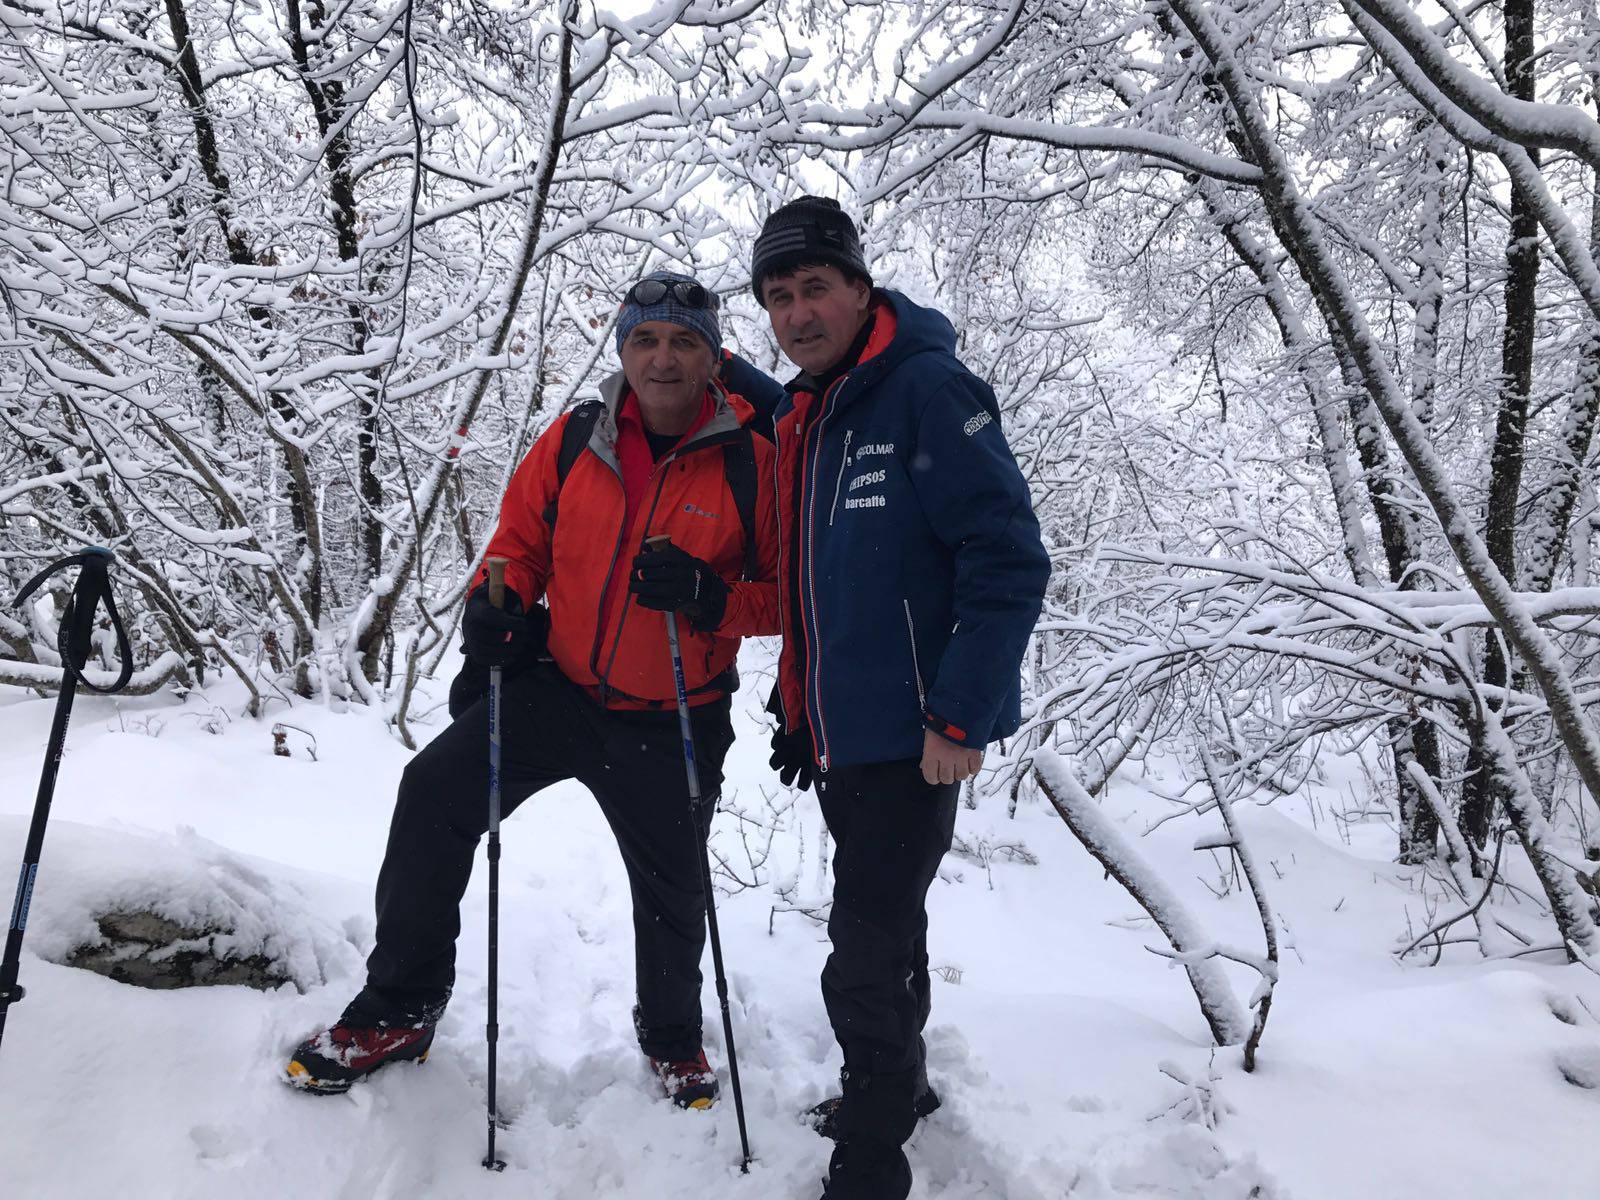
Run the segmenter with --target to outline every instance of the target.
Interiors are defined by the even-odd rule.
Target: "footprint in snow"
[[[250,1155],[248,1139],[240,1137],[238,1130],[230,1131],[216,1125],[200,1124],[189,1129],[189,1136],[196,1149],[197,1155],[201,1162],[213,1169],[231,1169]]]
[[[1548,992],[1545,998],[1549,1011],[1556,1019],[1569,1026],[1576,1026],[1596,1023],[1594,1017],[1577,997]]]
[[[1556,1057],[1556,1065],[1562,1076],[1568,1083],[1586,1090],[1600,1089],[1600,1044],[1559,1051]]]
[[[1600,1044],[1591,1043],[1583,1046],[1566,1047],[1557,1051],[1555,1058],[1557,1069],[1565,1080],[1574,1086],[1587,1090],[1600,1090]],[[1600,1025],[1594,1014],[1580,997],[1547,992],[1545,1001],[1552,1016],[1565,1025],[1578,1028]]]

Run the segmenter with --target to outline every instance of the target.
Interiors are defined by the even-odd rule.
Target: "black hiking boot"
[[[827,1098],[806,1112],[806,1121],[819,1135],[830,1140],[838,1141],[837,1116],[843,1099],[842,1095],[834,1095]],[[913,1109],[916,1118],[920,1120],[929,1116],[941,1107],[942,1101],[931,1086],[925,1086],[924,1090],[915,1097]]]

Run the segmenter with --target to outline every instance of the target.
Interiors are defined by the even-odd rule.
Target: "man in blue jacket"
[[[904,1200],[912,1179],[903,1148],[918,1119],[939,1105],[927,1081],[922,1031],[930,1012],[925,897],[953,834],[958,786],[980,768],[986,744],[1015,732],[1020,720],[1020,662],[1041,605],[1050,568],[1027,488],[1002,433],[994,393],[955,357],[955,332],[945,316],[873,285],[856,228],[834,201],[806,196],[773,212],[754,246],[751,283],[783,351],[800,369],[775,413],[783,629],[772,762],[785,783],[806,787],[813,777],[835,846],[831,950],[822,978],[823,997],[844,1058],[842,1097],[818,1107],[817,1128],[835,1140],[823,1200]]]

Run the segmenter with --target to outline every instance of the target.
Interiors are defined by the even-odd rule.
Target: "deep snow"
[[[305,1097],[278,1082],[286,1052],[354,993],[371,935],[371,891],[405,750],[371,713],[300,704],[258,722],[239,716],[242,698],[223,686],[185,700],[78,698],[23,957],[26,999],[12,1009],[0,1053],[0,1193],[7,1197],[577,1197],[816,1200],[827,1147],[797,1116],[829,1090],[838,1062],[815,982],[827,950],[824,931],[802,912],[774,912],[774,879],[804,903],[826,894],[816,868],[821,824],[809,795],[794,805],[755,886],[719,903],[756,1167],[741,1178],[731,1100],[707,1114],[678,1112],[658,1097],[631,1037],[631,931],[623,871],[595,805],[575,783],[545,791],[506,823],[503,871],[501,1086],[505,1175],[483,1172],[483,871],[468,892],[458,989],[428,1064],[390,1068],[345,1098]],[[1373,817],[1340,830],[1322,814],[1360,780],[1355,764],[1334,762],[1314,795],[1236,809],[1291,938],[1256,1074],[1244,1075],[1237,1048],[1213,1052],[1183,974],[1143,947],[1160,935],[1043,804],[1028,804],[1011,823],[999,798],[960,815],[962,837],[1025,844],[1039,864],[949,856],[932,891],[930,942],[936,977],[929,1068],[947,1103],[913,1141],[914,1198],[1408,1198],[1576,1200],[1600,1195],[1600,1094],[1567,1081],[1600,1082],[1600,978],[1546,956],[1487,964],[1449,954],[1441,967],[1399,966],[1388,952],[1408,924],[1426,920],[1413,872],[1389,862],[1393,831]],[[52,963],[94,933],[92,915],[116,903],[227,921],[313,986],[267,994],[231,987],[152,993]],[[1217,863],[1191,848],[1214,814],[1136,836],[1171,806],[1146,787],[1177,782],[1170,762],[1164,780],[1131,765],[1110,789],[1104,807],[1216,939],[1258,948],[1260,931],[1249,895],[1215,896]],[[19,858],[53,704],[0,688],[0,869],[9,880]],[[750,646],[725,805],[749,810],[785,800],[766,767],[757,693],[770,646]],[[316,737],[318,758],[272,756],[269,728],[287,719]],[[718,817],[717,846],[749,873],[734,814]],[[712,1061],[725,1063],[710,978],[704,1007]],[[1229,967],[1242,1000],[1255,979]]]

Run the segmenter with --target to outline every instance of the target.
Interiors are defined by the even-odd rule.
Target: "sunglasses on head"
[[[690,308],[715,310],[719,305],[716,296],[698,283],[690,281],[653,279],[644,279],[633,285],[624,298],[624,302],[645,306],[653,306],[669,296],[678,303]]]

